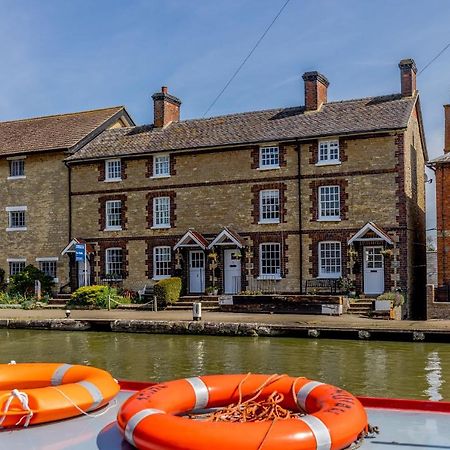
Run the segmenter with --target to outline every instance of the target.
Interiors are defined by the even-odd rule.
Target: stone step
[[[57,293],[56,296],[56,298],[66,299],[70,299],[72,294],[70,293]]]
[[[180,306],[177,304],[169,306],[164,310],[181,311],[192,311],[192,306]],[[219,307],[217,306],[208,306],[204,307],[202,304],[202,311],[219,311]]]
[[[70,297],[68,298],[55,298],[49,299],[48,304],[49,305],[58,305],[62,306],[66,305],[67,301],[71,298]]]

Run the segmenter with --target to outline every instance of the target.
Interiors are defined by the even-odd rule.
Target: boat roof
[[[134,448],[123,440],[116,423],[116,417],[121,404],[130,396],[138,390],[148,387],[150,383],[121,383],[122,389],[114,401],[107,407],[92,414],[62,421],[11,430],[7,429],[0,431],[0,449],[55,450],[131,450]],[[450,415],[450,403],[407,400],[360,398],[367,411],[370,425],[379,427],[380,431],[375,437],[365,439],[360,448],[370,450],[390,450],[449,449],[448,426]]]

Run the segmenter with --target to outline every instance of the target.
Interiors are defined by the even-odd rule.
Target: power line
[[[436,56],[421,69],[418,73],[419,76],[422,73],[435,61],[450,47],[450,43],[448,43]]]
[[[286,1],[269,25],[258,40],[254,46],[242,62],[228,81],[210,105],[205,112],[202,117],[205,117],[207,113],[208,113],[225,91],[240,71],[264,38],[290,1],[291,0],[286,0]]]

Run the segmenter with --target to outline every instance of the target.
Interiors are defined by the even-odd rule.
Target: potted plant
[[[205,289],[208,296],[214,296],[218,295],[218,288],[214,286],[210,286]]]
[[[391,249],[383,249],[381,252],[381,253],[384,257],[389,258],[393,256],[393,250]]]
[[[358,254],[358,253],[354,247],[352,245],[348,250],[348,254],[349,258],[353,259],[357,258]]]

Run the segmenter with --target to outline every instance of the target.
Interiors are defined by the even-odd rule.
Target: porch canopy
[[[389,245],[394,245],[394,243],[387,233],[384,231],[373,222],[368,222],[356,233],[349,239],[348,244],[349,246],[357,242],[371,242],[376,241],[385,242]]]
[[[75,248],[76,244],[86,244],[86,253],[89,254],[95,253],[94,247],[93,246],[82,239],[78,238],[75,238],[62,250],[61,255],[64,255],[68,253],[75,253]]]
[[[239,236],[240,235],[227,227],[224,227],[222,231],[215,237],[208,247],[210,249],[216,246],[233,245],[239,248],[244,248],[245,244],[244,240]]]
[[[176,250],[180,248],[192,248],[199,247],[204,251],[208,246],[208,242],[206,238],[201,234],[193,229],[189,229],[183,236],[175,245],[173,249]]]

